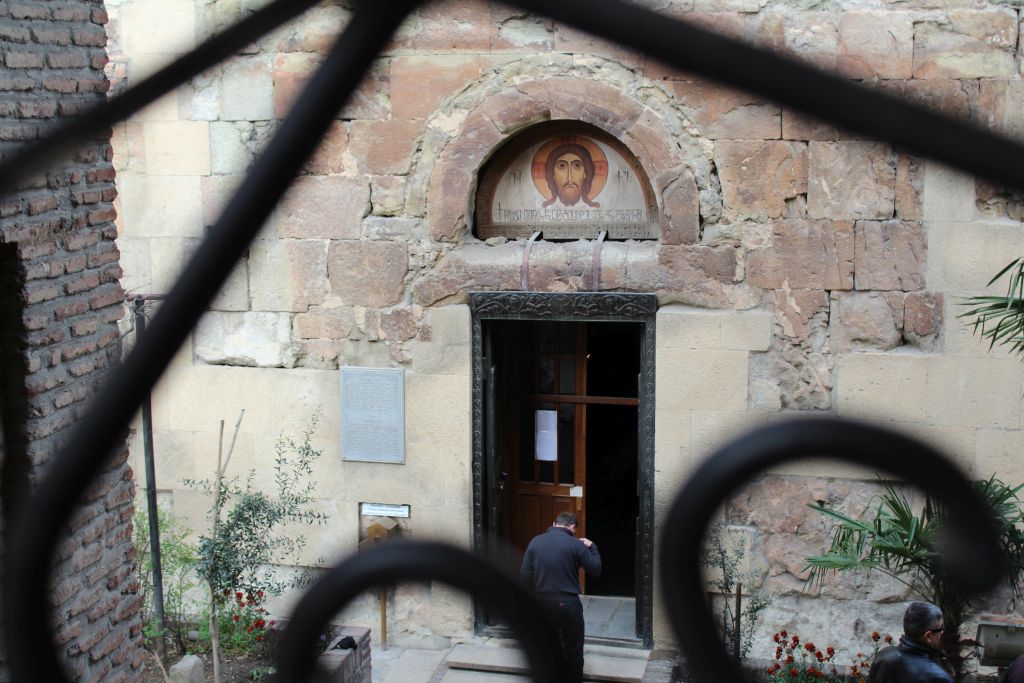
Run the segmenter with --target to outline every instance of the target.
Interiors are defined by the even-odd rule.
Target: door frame
[[[637,549],[637,587],[636,602],[638,633],[645,647],[653,647],[654,503],[654,417],[656,295],[648,293],[607,293],[595,292],[559,293],[505,291],[468,293],[472,322],[472,441],[473,533],[474,550],[487,551],[487,537],[485,501],[488,477],[484,438],[486,427],[484,373],[484,347],[483,324],[486,320],[560,321],[582,322],[599,321],[640,323],[642,327],[638,419],[638,471],[639,523]],[[486,627],[486,620],[481,604],[474,602],[475,629],[480,634]]]

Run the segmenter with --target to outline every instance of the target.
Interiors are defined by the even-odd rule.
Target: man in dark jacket
[[[552,527],[532,539],[526,550],[520,571],[523,579],[536,593],[549,609],[558,630],[564,654],[574,673],[576,683],[582,682],[584,633],[584,618],[580,599],[579,570],[581,566],[590,576],[600,576],[602,564],[597,546],[587,538],[575,539],[577,517],[571,513],[563,512],[558,515]]]
[[[904,612],[903,633],[897,646],[884,648],[875,657],[870,669],[869,683],[954,683],[951,670],[938,648],[944,631],[943,613],[936,605],[925,602],[912,602]]]

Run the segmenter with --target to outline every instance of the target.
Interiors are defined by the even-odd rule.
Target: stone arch
[[[701,215],[713,214],[719,193],[709,146],[669,93],[656,84],[605,58],[564,56],[560,59],[548,57],[528,58],[507,63],[484,75],[451,98],[429,119],[418,166],[413,172],[413,188],[426,198],[424,209],[431,238],[438,242],[457,243],[467,238],[479,169],[505,141],[528,126],[551,119],[587,122],[620,139],[638,158],[653,185],[661,219],[661,243],[666,244],[695,243],[699,237]]]

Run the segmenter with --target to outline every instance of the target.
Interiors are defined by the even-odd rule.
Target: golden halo
[[[549,155],[556,147],[565,144],[577,144],[588,150],[594,163],[595,169],[595,176],[586,198],[592,201],[599,195],[606,183],[608,172],[608,163],[607,158],[600,146],[593,140],[587,137],[570,135],[553,138],[540,146],[534,155],[531,164],[531,175],[535,186],[547,202],[553,199],[553,195],[548,186],[545,176],[545,165]]]

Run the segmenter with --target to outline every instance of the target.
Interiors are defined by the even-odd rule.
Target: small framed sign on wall
[[[345,366],[340,368],[341,426],[341,451],[343,460],[401,464],[405,463],[404,422],[404,370],[400,368],[372,368]]]

